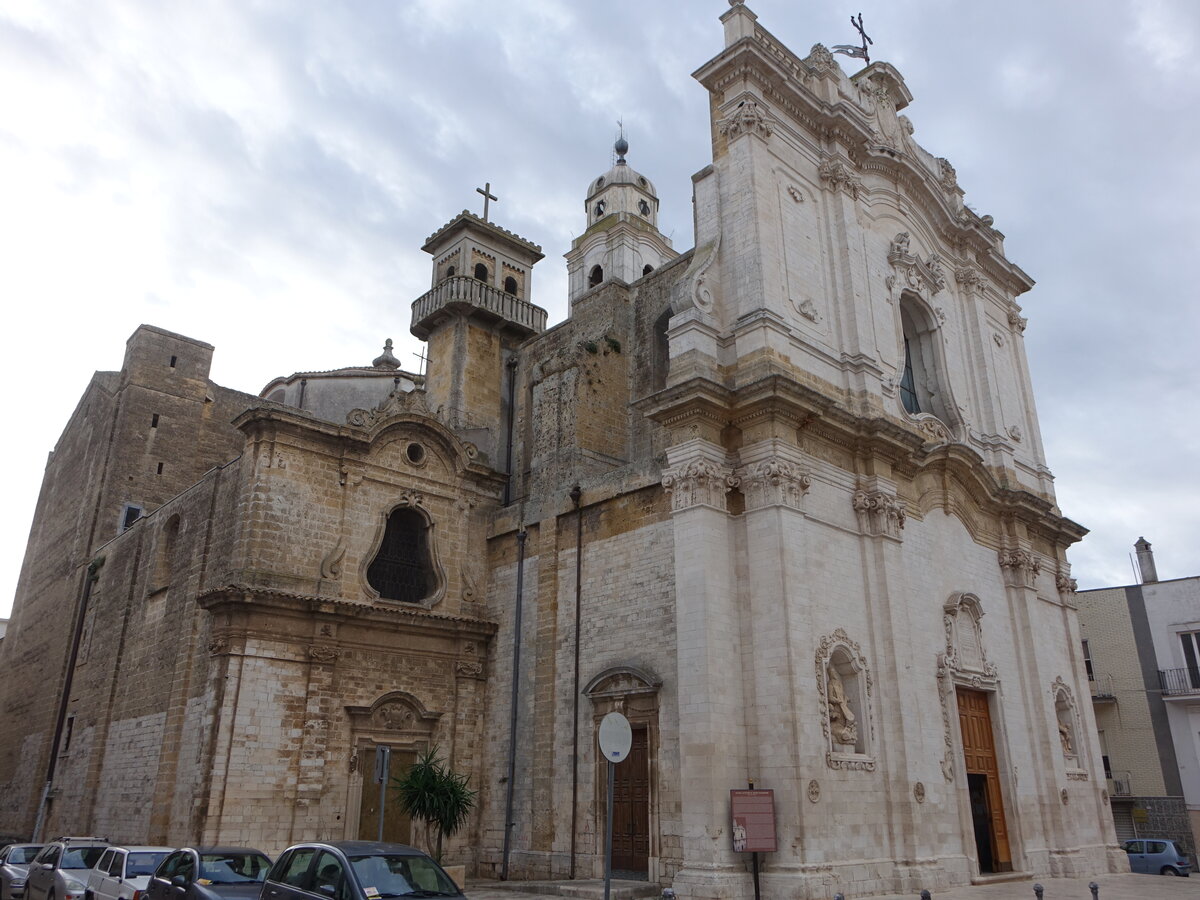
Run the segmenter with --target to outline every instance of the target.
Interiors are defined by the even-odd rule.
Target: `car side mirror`
[[[174,887],[183,888],[187,887],[188,883],[184,875],[176,875],[171,879],[171,883]]]

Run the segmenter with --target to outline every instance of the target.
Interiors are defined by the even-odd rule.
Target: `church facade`
[[[655,185],[620,158],[585,189],[586,228],[567,253],[571,314],[551,329],[529,290],[540,247],[466,211],[430,236],[431,289],[412,303],[411,332],[428,342],[428,373],[404,373],[388,348],[370,365],[277,378],[256,397],[217,386],[208,377],[212,346],[145,325],[131,337],[121,372],[96,374],[49,461],[0,666],[0,832],[73,831],[155,843],[251,844],[272,853],[299,839],[373,837],[380,828],[373,759],[387,745],[397,765],[434,746],[478,791],[476,812],[447,854],[477,878],[593,878],[603,873],[606,774],[595,743],[600,719],[621,710],[633,726],[632,753],[616,770],[614,865],[695,898],[751,896],[748,855],[734,850],[729,791],[750,786],[773,791],[777,850],[761,858],[765,895],[810,897],[935,889],[1012,871],[1045,877],[1121,870],[1083,662],[1067,548],[1086,532],[1059,511],[1039,435],[1017,301],[1033,281],[1004,255],[1002,234],[964,205],[953,167],[915,143],[901,74],[879,61],[848,77],[824,46],[794,55],[736,1],[722,18],[726,47],[694,74],[711,96],[713,163],[694,175],[695,248],[678,254],[658,229]],[[393,809],[381,811],[389,838],[418,837]]]

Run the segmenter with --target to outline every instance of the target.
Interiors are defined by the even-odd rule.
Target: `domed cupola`
[[[629,144],[622,135],[613,146],[618,158],[610,170],[589,183],[585,203],[588,229],[573,242],[572,248],[566,255],[569,277],[569,298],[572,304],[579,296],[609,281],[619,281],[627,284],[645,276],[677,255],[668,239],[658,231],[657,219],[659,202],[653,183],[628,165],[626,160]]]

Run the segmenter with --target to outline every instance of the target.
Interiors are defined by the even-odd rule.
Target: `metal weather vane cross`
[[[865,32],[862,13],[860,12],[856,20],[854,16],[850,16],[850,22],[860,34],[862,41],[861,46],[847,45],[836,45],[830,49],[835,53],[841,53],[850,57],[863,59],[866,65],[870,65],[868,46],[873,45],[873,41]]]
[[[488,220],[488,207],[489,201],[494,201],[498,202],[499,198],[490,193],[490,181],[482,188],[476,188],[477,193],[482,194],[484,198],[483,219],[486,223]]]

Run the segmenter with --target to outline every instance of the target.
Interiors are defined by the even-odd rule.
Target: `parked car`
[[[259,850],[237,847],[213,847],[209,848],[182,848],[171,853],[162,861],[149,881],[142,900],[258,900],[265,876],[271,865],[271,860]]]
[[[95,837],[60,837],[46,844],[30,864],[26,889],[26,900],[83,900],[86,889],[87,870],[93,868],[109,845],[107,839]]]
[[[1145,839],[1127,840],[1122,847],[1128,855],[1131,871],[1138,873],[1158,874],[1174,876],[1190,876],[1191,860],[1180,851],[1174,841],[1167,839],[1149,838]]]
[[[86,884],[85,900],[141,900],[150,878],[158,866],[174,848],[150,846],[110,846],[103,854],[94,868],[89,872]]]
[[[285,850],[272,868],[262,888],[262,900],[313,900],[317,898],[334,898],[338,900],[381,900],[407,896],[464,898],[461,890],[437,863],[425,853],[407,845],[358,841],[339,841],[330,843],[308,842],[295,845]]]
[[[0,853],[0,900],[24,900],[29,865],[44,845],[38,844],[17,843],[6,846]]]

